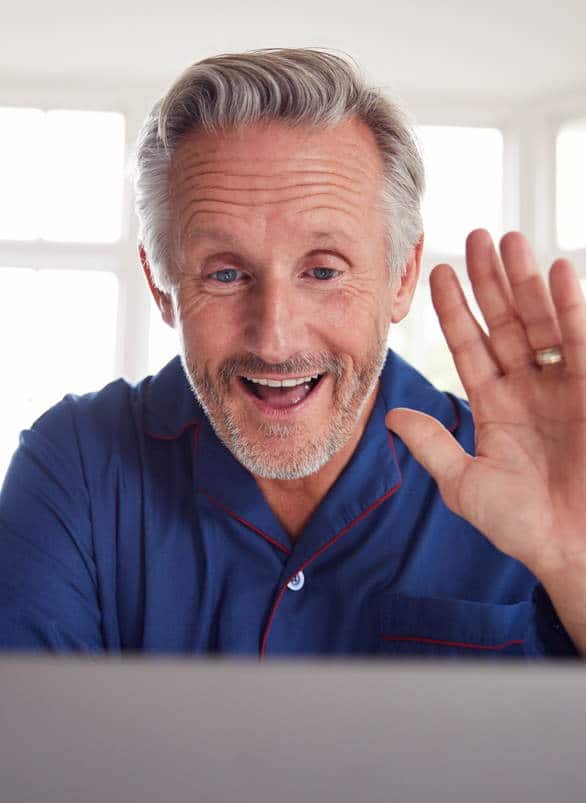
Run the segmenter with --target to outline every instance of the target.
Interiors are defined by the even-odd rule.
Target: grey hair
[[[424,170],[415,134],[405,112],[379,90],[366,85],[355,64],[323,49],[302,48],[298,49],[266,49],[211,57],[191,65],[155,104],[143,125],[137,141],[135,161],[135,198],[140,227],[140,240],[148,256],[155,283],[163,290],[170,290],[168,233],[170,225],[168,174],[172,156],[182,138],[189,132],[198,129],[208,133],[271,120],[282,120],[293,126],[313,125],[325,128],[355,117],[363,121],[373,133],[382,158],[383,170],[382,208],[389,218],[385,238],[387,264],[392,278],[403,273],[407,259],[423,231],[420,207],[424,186]]]

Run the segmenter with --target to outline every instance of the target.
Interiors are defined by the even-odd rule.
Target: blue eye
[[[322,281],[327,280],[334,278],[339,273],[336,269],[321,267],[312,269],[312,272],[315,278]]]
[[[239,275],[239,271],[235,269],[223,269],[210,274],[210,277],[214,278],[218,281],[222,283],[233,283],[237,279]]]

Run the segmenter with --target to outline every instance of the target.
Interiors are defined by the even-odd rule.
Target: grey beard
[[[339,451],[348,443],[381,374],[387,356],[387,344],[386,338],[378,340],[375,348],[360,371],[352,375],[349,389],[343,389],[344,366],[341,358],[331,353],[299,355],[279,365],[271,365],[250,354],[228,359],[219,367],[217,387],[206,372],[200,372],[192,360],[187,357],[183,348],[181,357],[184,369],[194,393],[218,437],[240,463],[254,475],[267,479],[294,480],[316,473]],[[245,422],[239,422],[225,404],[224,397],[233,378],[248,373],[260,373],[309,375],[330,372],[335,378],[330,426],[324,437],[312,438],[302,423],[263,422],[256,429],[257,438],[245,436]],[[287,441],[304,435],[303,443],[285,455],[278,454],[286,449]]]

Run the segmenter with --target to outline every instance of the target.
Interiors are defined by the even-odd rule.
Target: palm
[[[508,234],[501,245],[504,272],[486,232],[478,231],[468,238],[467,258],[470,280],[490,333],[486,335],[470,313],[455,274],[449,266],[437,266],[432,275],[432,296],[443,330],[471,404],[476,431],[476,458],[470,458],[440,425],[413,412],[398,410],[389,415],[389,423],[436,478],[446,504],[485,534],[495,546],[528,566],[536,574],[556,568],[582,554],[586,561],[586,535],[582,534],[586,511],[586,315],[579,283],[569,263],[561,260],[554,264],[550,276],[551,296],[537,270],[529,248],[521,234]],[[565,361],[542,368],[535,364],[535,351],[560,343]]]
[[[527,564],[535,566],[555,556],[555,548],[565,550],[580,547],[570,540],[573,521],[586,519],[586,470],[583,457],[586,453],[586,425],[576,410],[575,397],[586,397],[586,389],[574,380],[561,383],[530,377],[503,377],[484,389],[484,397],[473,404],[476,427],[476,460],[469,462],[450,491],[454,498],[448,503],[489,537],[498,548]],[[586,552],[586,542],[580,546]]]

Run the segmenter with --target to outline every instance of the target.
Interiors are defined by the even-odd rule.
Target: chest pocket
[[[464,600],[426,597],[412,597],[399,593],[384,592],[381,596],[380,619],[380,654],[385,655],[439,658],[469,658],[481,660],[524,656],[523,645],[531,611],[531,602],[522,602],[514,604],[496,604],[473,602]]]

